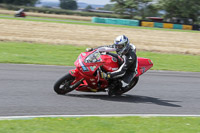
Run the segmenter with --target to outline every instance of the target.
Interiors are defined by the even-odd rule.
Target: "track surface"
[[[87,115],[110,114],[162,114],[193,115],[200,115],[200,73],[179,72],[157,71],[150,71],[141,76],[138,84],[133,90],[120,97],[108,97],[106,93],[87,93],[74,91],[69,94],[63,96],[61,95],[57,95],[53,90],[53,84],[70,69],[74,67],[55,66],[33,65],[4,64],[0,64],[0,116],[15,116],[38,115]]]

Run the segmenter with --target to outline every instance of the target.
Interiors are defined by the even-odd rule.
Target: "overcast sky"
[[[90,4],[94,4],[103,5],[111,3],[110,2],[110,0],[77,0],[77,2],[82,2]],[[44,1],[60,1],[58,0],[41,0]]]

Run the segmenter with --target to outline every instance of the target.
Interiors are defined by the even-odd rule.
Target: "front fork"
[[[80,70],[74,69],[72,70],[69,71],[69,72],[74,78],[75,76],[75,80],[71,83],[72,88],[74,85],[76,88],[83,82],[88,79],[90,79],[89,77],[85,77],[80,74],[79,71]],[[95,86],[94,84],[90,84],[92,88],[98,88],[100,89],[108,87],[108,81],[106,80],[102,80],[100,74],[102,70],[100,69],[98,69],[97,72],[96,78],[93,78],[97,80],[96,81],[92,81],[90,82],[95,82]],[[86,84],[88,84],[87,82]],[[95,87],[96,86],[98,87]]]

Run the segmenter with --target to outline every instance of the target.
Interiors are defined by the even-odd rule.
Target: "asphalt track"
[[[53,90],[53,84],[70,69],[74,67],[58,66],[32,65],[14,64],[0,64],[0,116],[16,116],[49,115],[96,115],[119,114],[158,114],[187,115],[200,115],[200,73],[184,72],[156,71],[150,71],[141,76],[138,84],[134,89],[120,97],[108,97],[106,93],[87,93],[74,91],[64,96],[56,94]]]

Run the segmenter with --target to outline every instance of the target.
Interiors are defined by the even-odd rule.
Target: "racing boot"
[[[116,93],[116,95],[122,95],[124,93],[128,92],[130,90],[138,83],[139,77],[135,77],[129,84],[125,86],[120,88]]]
[[[108,95],[110,96],[114,96],[119,95],[118,91],[122,88],[122,83],[120,81],[116,81],[114,82],[109,86]]]

